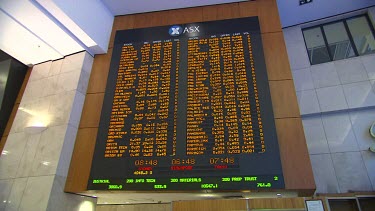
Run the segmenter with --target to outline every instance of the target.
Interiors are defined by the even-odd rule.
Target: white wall
[[[375,144],[375,140],[370,137],[368,129],[375,120],[375,54],[358,57],[315,65],[310,65],[300,25],[283,30],[289,58],[303,122],[309,152],[311,160],[318,193],[343,193],[351,191],[375,191],[375,153],[371,153],[368,149],[371,144]],[[371,16],[375,17],[375,13],[371,12]]]
[[[364,8],[374,6],[375,2],[372,0],[314,0],[310,3],[300,6],[298,0],[277,0],[282,27],[287,27],[311,21],[332,16]]]

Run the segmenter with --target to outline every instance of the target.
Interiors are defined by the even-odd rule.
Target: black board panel
[[[206,190],[229,191],[256,189],[283,189],[284,184],[266,68],[264,58],[258,17],[245,18],[117,31],[96,144],[88,186],[89,190],[170,191]]]

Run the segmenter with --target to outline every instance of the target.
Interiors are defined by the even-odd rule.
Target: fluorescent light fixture
[[[24,128],[24,132],[28,134],[35,134],[40,133],[47,129],[47,127],[45,126],[41,126],[37,125],[39,126],[29,126]]]

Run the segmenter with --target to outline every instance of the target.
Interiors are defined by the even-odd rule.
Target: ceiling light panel
[[[14,20],[24,27],[29,31],[56,51],[62,55],[68,55],[83,50],[83,48],[61,28],[34,5],[31,1],[25,0],[3,0],[0,8],[6,13]]]
[[[176,0],[172,1],[168,0],[160,0],[156,1],[142,0],[132,1],[134,0],[125,0],[121,1],[117,0],[101,0],[111,11],[115,15],[122,15],[138,13],[166,10],[173,9],[190,7],[194,7],[208,5],[220,4],[238,2],[245,1],[247,0],[204,0],[196,1]]]

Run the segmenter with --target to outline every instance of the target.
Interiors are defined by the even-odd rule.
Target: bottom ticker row
[[[160,191],[167,190],[173,191],[190,190],[205,190],[209,189],[214,190],[238,190],[261,189],[280,189],[284,188],[284,182],[281,175],[264,175],[260,176],[247,176],[215,177],[194,177],[172,178],[162,177],[164,178],[137,178],[115,179],[90,179],[88,187],[89,190],[112,190],[135,191],[160,190]]]

